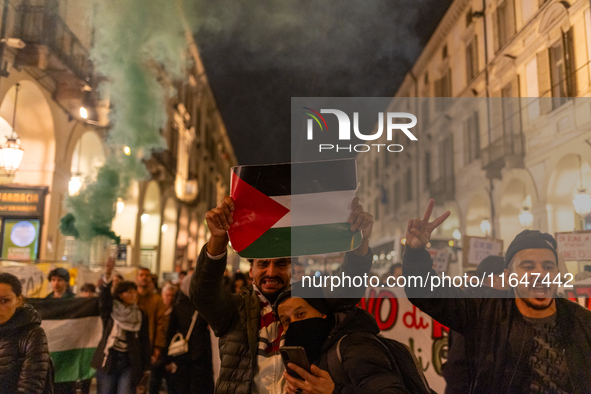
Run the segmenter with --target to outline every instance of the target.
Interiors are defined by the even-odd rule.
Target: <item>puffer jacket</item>
[[[331,331],[327,340],[323,345],[321,356],[315,363],[320,369],[330,372],[335,366],[329,364],[329,352],[333,346],[338,346],[342,359],[342,367],[349,380],[339,380],[337,373],[331,375],[335,384],[334,393],[352,394],[389,393],[409,394],[405,388],[402,376],[396,366],[391,365],[388,349],[378,341],[367,336],[354,335],[358,333],[369,333],[376,336],[380,331],[374,317],[366,311],[351,305],[351,307],[341,308],[335,315],[336,325]],[[341,345],[337,344],[342,337]]]
[[[260,328],[260,303],[252,285],[242,288],[240,294],[232,294],[223,289],[222,280],[226,265],[226,256],[216,261],[207,256],[207,243],[202,249],[191,281],[190,296],[197,311],[203,316],[219,339],[221,366],[215,393],[222,394],[226,393],[247,394],[253,392],[254,374],[257,369],[258,336]],[[350,276],[357,275],[362,276],[370,271],[372,260],[371,250],[363,257],[347,252],[341,270]],[[361,297],[339,301],[335,292],[336,302],[335,307],[344,304],[355,305]],[[350,288],[343,293],[348,296],[352,294]],[[363,294],[364,289],[355,289]]]
[[[12,318],[0,326],[0,393],[5,394],[23,393],[32,394],[53,393],[53,366],[49,354],[46,335],[41,326],[41,317],[32,306],[27,304],[18,308]]]
[[[525,320],[517,308],[514,297],[507,297],[510,293],[491,289],[491,295],[497,298],[468,298],[474,292],[454,287],[437,287],[432,293],[429,288],[411,287],[407,286],[405,290],[410,301],[424,312],[436,320],[463,335],[465,339],[465,352],[470,380],[470,393],[521,393],[531,371],[528,364],[534,348],[534,330]],[[560,335],[559,342],[566,360],[570,383],[574,393],[591,393],[591,312],[577,304],[566,299],[556,298],[556,321]],[[436,274],[432,267],[432,260],[428,251],[424,249],[415,249],[407,248],[403,260],[403,273],[406,277],[413,276],[427,277]]]

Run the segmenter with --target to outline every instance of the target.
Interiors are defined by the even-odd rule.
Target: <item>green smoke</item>
[[[99,89],[101,95],[110,99],[111,109],[109,117],[112,126],[107,143],[109,155],[105,166],[99,170],[96,181],[87,185],[77,196],[68,198],[66,202],[69,214],[62,218],[60,229],[65,235],[73,235],[82,240],[89,240],[98,235],[105,235],[116,238],[110,227],[116,212],[115,204],[118,198],[124,198],[132,180],[145,178],[147,174],[142,160],[149,158],[153,150],[166,149],[166,144],[160,133],[167,123],[167,104],[174,91],[162,78],[173,81],[182,77],[187,64],[185,56],[187,45],[178,9],[174,1],[168,0],[92,0],[90,19],[95,27],[93,46],[90,50],[96,75],[106,79]],[[124,146],[130,147],[131,155],[127,156],[121,151]]]

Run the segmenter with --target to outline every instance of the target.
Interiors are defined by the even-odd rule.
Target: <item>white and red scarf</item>
[[[280,356],[279,347],[283,345],[284,340],[283,327],[273,313],[272,305],[259,290],[255,285],[254,290],[259,299],[260,305],[260,327],[258,339],[257,360],[257,370],[255,374],[255,392],[260,394],[264,393],[281,394],[285,392],[285,379],[283,378],[284,366]]]

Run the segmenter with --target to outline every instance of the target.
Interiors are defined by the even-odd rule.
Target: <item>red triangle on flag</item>
[[[233,223],[228,232],[233,249],[237,252],[244,250],[261,236],[290,211],[290,210],[256,189],[232,172],[232,183],[231,196],[234,201]]]

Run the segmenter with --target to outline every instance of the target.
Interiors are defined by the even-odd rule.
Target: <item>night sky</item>
[[[222,0],[217,2],[202,3],[195,12],[199,17],[199,29],[196,35],[209,80],[240,164],[266,164],[290,161],[290,97],[391,97],[453,0],[376,0],[320,1],[304,0],[289,2],[241,2]]]

